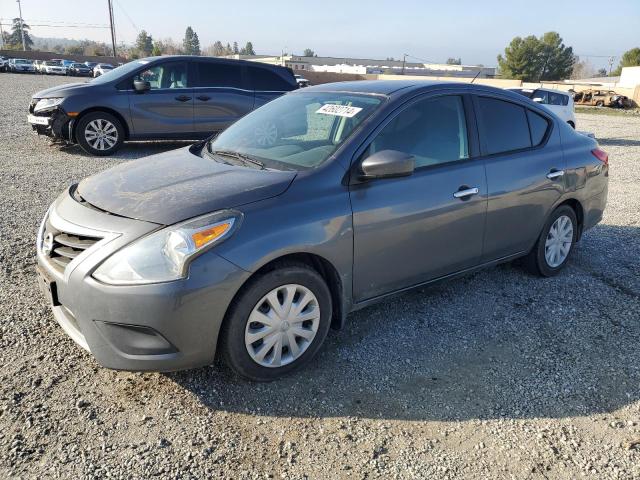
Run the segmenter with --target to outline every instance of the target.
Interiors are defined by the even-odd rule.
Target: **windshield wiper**
[[[234,158],[241,161],[243,163],[247,164],[251,164],[257,166],[261,169],[265,169],[264,163],[248,155],[239,152],[224,150],[214,150],[209,152],[214,155],[224,156]]]

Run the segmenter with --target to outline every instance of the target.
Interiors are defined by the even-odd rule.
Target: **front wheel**
[[[287,374],[309,362],[321,347],[329,329],[332,312],[331,296],[325,281],[316,271],[304,265],[293,264],[276,269],[249,281],[230,307],[221,335],[221,353],[225,363],[235,374],[256,381],[271,381]]]
[[[99,112],[92,112],[80,118],[75,131],[77,141],[84,151],[92,155],[99,156],[108,156],[115,152],[121,145],[124,140],[124,129],[120,121],[112,115],[106,112]]]
[[[524,259],[525,266],[532,274],[548,277],[558,274],[567,264],[577,238],[578,226],[576,214],[571,207],[564,205],[555,210],[548,219],[533,249]]]

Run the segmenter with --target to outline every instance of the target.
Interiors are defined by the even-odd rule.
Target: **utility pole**
[[[2,26],[2,20],[0,17],[0,47],[1,45],[3,49],[4,47],[4,32]]]
[[[403,55],[402,69],[401,74],[404,75],[405,73],[405,66],[407,54],[406,53],[404,54]]]
[[[609,68],[609,76],[611,76],[612,68],[614,62],[614,58],[616,58],[612,56],[608,58]]]
[[[116,40],[114,22],[113,7],[112,0],[107,0],[108,2],[109,17],[110,21],[110,26],[112,45],[114,60],[117,56],[116,47]]]
[[[25,37],[24,34],[23,22],[21,8],[21,0],[16,0],[18,4],[19,8],[19,16],[20,30],[22,42],[23,51],[26,51]]]

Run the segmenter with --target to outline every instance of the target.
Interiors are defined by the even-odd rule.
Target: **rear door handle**
[[[201,95],[195,98],[197,98],[197,99],[202,101],[206,101],[210,100],[211,97],[205,95]]]
[[[467,188],[461,189],[453,193],[454,198],[465,199],[479,193],[479,189],[476,187],[472,188]]]
[[[553,170],[546,175],[548,179],[552,179],[551,180],[559,178],[563,176],[565,172],[562,170]]]
[[[176,99],[176,100],[181,102],[185,102],[192,99],[190,98],[192,97],[185,95],[180,95],[174,98]]]

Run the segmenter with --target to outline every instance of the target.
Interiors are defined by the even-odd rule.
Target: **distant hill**
[[[31,35],[34,44],[32,48],[38,50],[50,51],[56,46],[60,46],[64,48],[71,46],[78,46],[82,44],[83,40],[71,39],[66,38],[48,37],[39,37]]]

